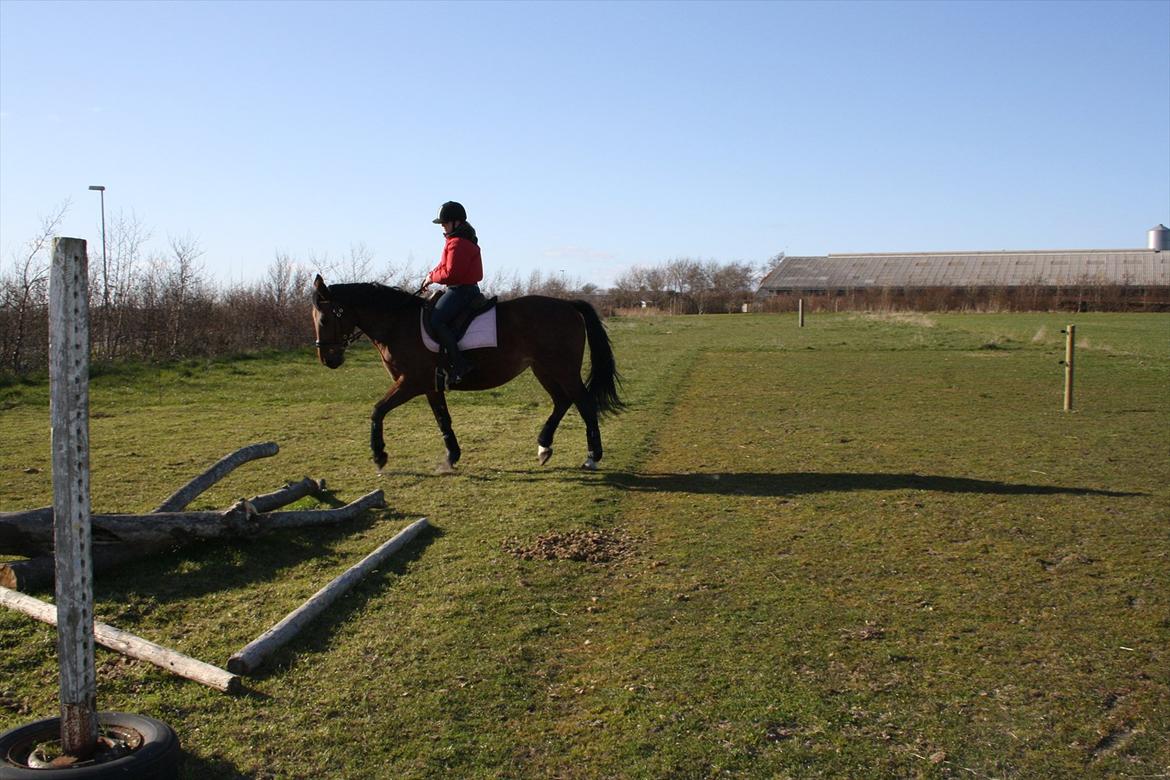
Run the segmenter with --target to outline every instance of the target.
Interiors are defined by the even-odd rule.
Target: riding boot
[[[432,327],[436,340],[442,347],[448,358],[450,369],[447,380],[447,385],[455,385],[461,382],[465,376],[473,367],[458,348],[457,341],[446,324],[432,323]]]

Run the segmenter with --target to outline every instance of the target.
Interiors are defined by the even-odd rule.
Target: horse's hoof
[[[373,460],[379,472],[383,471],[388,461],[388,455],[385,453],[375,454]]]
[[[587,457],[581,466],[581,469],[589,471],[597,471],[597,466],[596,461],[591,457]]]
[[[451,474],[455,473],[455,465],[448,459],[444,459],[437,464],[436,469],[436,474]]]
[[[543,466],[549,461],[553,453],[552,447],[545,447],[538,444],[538,463]]]

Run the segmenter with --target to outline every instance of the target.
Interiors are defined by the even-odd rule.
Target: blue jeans
[[[437,329],[445,329],[455,317],[467,307],[469,303],[479,295],[480,291],[477,284],[450,286],[437,303],[431,315],[431,325]]]
[[[446,293],[440,298],[431,315],[431,325],[437,340],[446,352],[453,371],[452,383],[457,383],[471,367],[458,348],[455,336],[449,326],[452,320],[458,316],[480,293],[477,284],[450,286]]]

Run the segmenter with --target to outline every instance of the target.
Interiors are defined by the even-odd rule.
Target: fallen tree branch
[[[169,649],[103,623],[94,622],[94,638],[97,643],[129,657],[148,662],[175,674],[227,693],[238,693],[242,688],[240,677],[227,671]],[[57,625],[57,606],[0,586],[0,603],[50,625]]]
[[[25,592],[39,588],[52,589],[55,576],[55,559],[53,555],[47,554],[24,560],[0,562],[0,586]],[[121,564],[150,554],[151,553],[119,545],[94,547],[92,555],[92,567],[95,574],[109,570]]]
[[[382,508],[386,506],[383,490],[376,490],[351,503],[339,508],[324,510],[310,510],[275,512],[268,512],[259,516],[264,529],[278,529],[295,528],[334,523],[350,519],[371,508]]]
[[[287,485],[280,490],[251,498],[249,502],[257,512],[264,513],[283,507],[308,495],[317,495],[324,491],[325,487],[324,480],[316,480],[306,477],[294,484]]]
[[[239,502],[228,510],[188,512],[182,511],[194,499],[236,468],[249,461],[277,454],[279,447],[274,441],[246,446],[226,456],[173,494],[156,509],[146,514],[97,514],[90,517],[93,542],[93,572],[98,573],[128,561],[197,540],[253,536],[269,529],[295,528],[340,522],[371,508],[386,506],[381,491],[375,491],[348,505],[332,510],[274,511],[309,495],[320,495],[325,489],[325,481],[306,477],[279,490]],[[0,512],[0,553],[23,556],[30,560],[0,562],[0,586],[23,590],[52,585],[55,572],[53,553],[54,516],[52,506],[17,512]]]
[[[45,553],[43,547],[34,541],[40,535],[39,529],[48,528],[51,536],[53,525],[53,508],[50,506],[22,512],[0,512],[0,551],[5,553],[33,557]]]
[[[198,512],[154,513],[143,515],[95,515],[91,518],[93,539],[93,571],[97,573],[108,570],[128,561],[198,540],[250,537],[266,531],[334,524],[351,519],[372,508],[381,508],[386,505],[383,492],[378,490],[342,507],[329,510],[312,510],[257,513],[252,502],[242,501],[225,512]],[[52,553],[52,518],[36,526],[26,520],[33,513],[23,513],[27,517],[21,528],[24,540],[23,549],[34,551],[30,560],[0,563],[0,586],[22,591],[52,585],[55,568]],[[321,484],[307,478],[300,483],[268,496],[293,495],[308,484]],[[269,498],[269,503],[281,500]]]
[[[407,544],[429,525],[426,518],[422,518],[409,526],[328,584],[270,629],[230,658],[227,665],[229,671],[240,674],[249,674],[256,670],[271,654],[289,641],[317,616],[370,572]]]
[[[146,552],[152,552],[199,540],[253,536],[265,530],[331,524],[350,519],[370,508],[385,507],[383,491],[378,490],[338,509],[258,513],[249,501],[241,501],[225,511],[159,512],[144,514],[96,514],[91,517],[92,533],[95,551],[104,546],[130,545]],[[30,512],[11,527],[19,536],[23,550],[31,550],[36,555],[50,554],[52,550],[53,531],[51,514],[37,523],[29,522]]]
[[[160,505],[154,512],[177,512],[185,508],[192,500],[239,466],[252,460],[276,455],[279,449],[275,442],[265,442],[246,446],[224,457],[209,469],[182,487]]]

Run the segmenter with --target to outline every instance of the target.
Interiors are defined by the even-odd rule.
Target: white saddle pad
[[[473,319],[467,331],[458,344],[459,350],[465,350],[492,347],[497,347],[497,327],[496,308],[494,305],[491,309]],[[430,351],[436,353],[440,351],[440,345],[429,336],[424,325],[422,318],[426,316],[426,309],[420,313],[420,329],[424,346]]]

